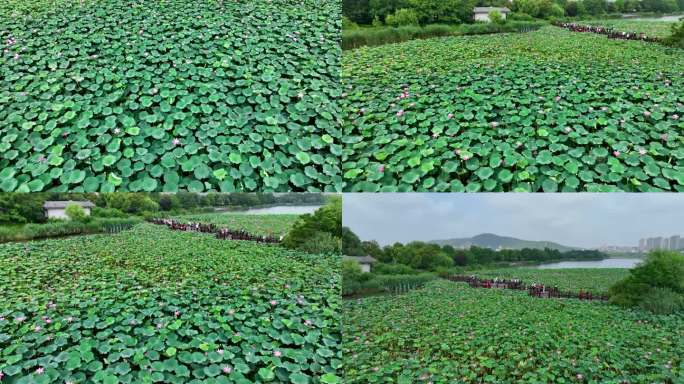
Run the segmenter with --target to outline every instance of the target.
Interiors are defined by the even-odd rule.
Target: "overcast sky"
[[[617,245],[636,246],[641,237],[684,235],[684,193],[604,193],[600,194],[484,193],[471,194],[449,193],[366,193],[358,194],[344,193],[343,198],[343,224],[349,227],[363,240],[377,240],[381,245],[416,240],[426,241],[439,239],[469,237],[482,233],[492,233],[529,240],[544,240],[557,242],[565,245],[589,248],[604,245]]]

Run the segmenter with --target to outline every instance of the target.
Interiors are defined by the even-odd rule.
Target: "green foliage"
[[[331,198],[327,204],[317,210],[312,214],[306,214],[299,217],[283,240],[282,245],[287,248],[294,249],[298,249],[309,248],[306,244],[309,241],[316,238],[319,240],[323,239],[319,233],[326,233],[330,235],[331,242],[338,245],[336,253],[341,252],[342,224],[342,200],[340,196],[336,196]]]
[[[515,0],[513,3],[513,11],[526,14],[536,18],[545,19],[553,16],[556,17],[562,17],[564,14],[564,9],[551,0]]]
[[[148,193],[107,193],[102,194],[102,198],[105,202],[108,208],[113,208],[132,214],[140,214],[144,212],[153,212],[159,210],[159,204],[152,199]]]
[[[398,9],[393,14],[386,17],[385,23],[390,26],[396,27],[403,26],[413,26],[418,25],[418,15],[414,10],[410,9]]]
[[[673,311],[684,308],[680,305],[684,296],[684,255],[677,252],[658,250],[651,252],[643,263],[630,270],[630,275],[613,285],[609,291],[611,302],[624,306],[641,306],[645,308],[650,308],[657,312],[661,313],[669,308]],[[654,300],[659,294],[663,295],[661,300]]]
[[[47,197],[45,194],[37,193],[0,193],[0,224],[16,224],[44,222],[46,218],[44,215],[43,204]]]
[[[684,373],[684,344],[682,340],[684,318],[675,316],[665,318],[640,311],[628,311],[610,305],[572,300],[545,300],[527,296],[525,292],[491,289],[473,289],[462,283],[437,281],[403,295],[346,300],[343,305],[344,383],[417,383],[422,382],[445,383],[534,383],[569,382],[673,382]]]
[[[372,19],[369,6],[369,0],[342,0],[342,4],[343,22],[342,28],[346,29],[344,18],[348,19],[354,23],[367,24],[371,24]]]
[[[446,23],[459,23],[471,20],[473,9],[477,3],[475,0],[408,0],[409,5],[416,13],[421,24]]]
[[[684,295],[679,294],[668,288],[651,288],[643,295],[643,299],[639,302],[639,306],[643,309],[659,315],[668,315],[680,311],[684,311]]]
[[[85,211],[80,205],[71,203],[67,205],[65,209],[65,213],[70,220],[82,222],[86,220],[88,216]]]
[[[346,51],[343,58],[342,84],[347,93],[341,103],[346,116],[344,131],[350,145],[345,148],[342,164],[347,192],[538,191],[552,192],[601,191],[684,191],[684,151],[680,144],[684,125],[683,94],[678,91],[684,87],[684,57],[662,46],[634,41],[617,41],[589,34],[581,34],[546,26],[541,30],[520,35],[503,34],[470,38],[456,37],[415,41],[364,49]]]
[[[118,209],[114,208],[107,208],[93,207],[91,214],[93,217],[114,218],[122,218],[130,216]]]
[[[298,250],[312,254],[334,254],[339,255],[341,247],[341,239],[327,232],[315,231],[308,240],[297,247]]]
[[[654,37],[652,36],[663,38],[669,36],[675,23],[660,21],[640,21],[617,19],[590,19],[592,20],[581,21],[581,24],[599,26],[625,32],[638,33],[643,33],[649,37]]]
[[[316,191],[341,189],[339,110],[339,32],[341,21],[339,0],[276,0],[226,1],[183,0],[144,1],[134,7],[127,0],[83,1],[40,1],[46,7],[13,9],[3,3],[1,40],[5,49],[0,70],[0,191],[34,192],[51,190],[118,191]],[[105,26],[102,30],[92,31],[93,26]]]
[[[11,284],[0,284],[0,351],[0,369],[4,373],[3,381],[20,384],[46,382],[153,382],[180,383],[194,380],[237,383],[276,382],[334,383],[340,380],[336,373],[341,363],[338,257],[319,255],[313,257],[304,253],[250,242],[217,240],[211,235],[173,231],[157,226],[143,224],[118,234],[0,245],[0,280]],[[45,368],[43,374],[35,373],[39,367]]]

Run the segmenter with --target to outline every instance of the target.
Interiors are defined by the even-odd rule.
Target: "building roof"
[[[90,201],[46,201],[43,205],[43,209],[57,209],[66,208],[67,205],[74,204],[79,205],[84,208],[91,208],[96,206]]]
[[[348,260],[352,260],[356,261],[361,264],[371,264],[377,262],[377,260],[370,256],[343,256],[343,259]]]
[[[510,9],[506,7],[475,7],[474,9],[474,13],[484,13],[488,14],[488,13],[493,11],[497,11],[501,13],[509,13]]]

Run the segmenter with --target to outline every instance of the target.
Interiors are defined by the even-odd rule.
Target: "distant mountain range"
[[[459,248],[468,248],[472,246],[495,249],[501,248],[510,249],[521,249],[525,248],[540,249],[548,248],[551,249],[556,249],[560,251],[567,251],[579,248],[562,245],[554,242],[546,241],[536,241],[524,240],[512,237],[502,236],[489,233],[485,233],[469,238],[456,238],[430,241],[430,243],[442,245],[450,245]]]

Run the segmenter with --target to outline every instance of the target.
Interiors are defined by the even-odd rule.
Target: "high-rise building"
[[[639,244],[638,248],[640,252],[646,251],[646,239],[643,238],[639,240]]]
[[[680,236],[678,235],[674,235],[669,238],[669,249],[672,250],[677,250],[681,248],[680,241]]]

